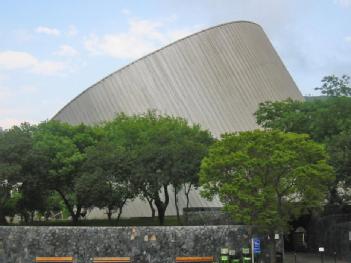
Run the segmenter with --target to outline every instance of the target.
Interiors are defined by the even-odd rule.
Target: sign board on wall
[[[261,246],[260,239],[256,238],[254,238],[253,241],[253,253],[256,254],[260,254],[261,252]]]

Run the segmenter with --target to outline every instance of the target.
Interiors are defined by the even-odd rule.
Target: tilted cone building
[[[259,103],[269,100],[273,101],[291,98],[297,100],[303,100],[302,96],[281,60],[261,27],[255,23],[243,21],[238,21],[219,25],[188,36],[135,61],[111,74],[84,91],[70,102],[53,117],[53,119],[75,124],[94,124],[113,119],[117,113],[135,114],[144,113],[150,109],[156,109],[161,113],[183,117],[193,123],[199,123],[203,128],[209,129],[216,137],[225,132],[251,130],[259,127],[253,114],[258,108]],[[148,204],[137,200],[129,203],[123,212],[123,216],[150,216],[150,209]],[[209,202],[201,198],[197,192],[193,192],[190,203],[191,207],[208,206],[221,206],[220,201]],[[174,200],[170,200],[170,204],[167,210],[167,214],[175,214]],[[179,194],[180,209],[185,206],[185,195]]]

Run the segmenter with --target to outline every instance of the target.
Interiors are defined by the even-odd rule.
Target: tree
[[[58,193],[54,191],[50,191],[48,195],[45,200],[45,207],[44,211],[40,211],[46,220],[49,220],[51,216],[52,217],[55,218],[59,218],[61,219],[65,217],[64,215],[65,207],[64,203],[62,199]]]
[[[177,194],[183,183],[188,182],[192,184],[196,183],[195,175],[199,169],[200,161],[206,152],[208,146],[213,140],[209,132],[201,130],[198,125],[189,125],[185,119],[168,116],[162,116],[153,111],[150,111],[141,115],[127,116],[123,114],[118,115],[112,122],[106,124],[104,128],[107,134],[108,140],[125,150],[130,161],[133,165],[131,170],[132,176],[130,177],[132,188],[139,193],[142,199],[147,200],[154,216],[155,212],[154,205],[156,206],[160,223],[163,224],[166,210],[169,203],[169,188],[172,184],[175,188],[175,198],[177,201]]]
[[[338,77],[334,75],[329,75],[331,76],[325,76],[322,80],[322,86],[320,87],[316,87],[315,90],[320,90],[323,95],[340,97],[341,96],[346,96],[350,97],[351,95],[351,91],[350,76],[346,75],[342,75],[341,77]]]
[[[229,212],[236,221],[252,225],[259,231],[272,236],[278,232],[285,232],[288,228],[288,222],[292,217],[300,215],[309,209],[319,207],[323,205],[329,185],[333,179],[333,168],[327,164],[327,155],[323,145],[311,141],[307,135],[302,135],[277,131],[257,131],[226,134],[210,148],[208,156],[204,158],[201,165],[200,178],[203,189],[202,194],[209,199],[218,194],[224,205],[225,210]],[[271,262],[275,263],[275,249],[274,238],[271,238],[270,248],[271,256]]]
[[[42,174],[42,170],[39,164],[42,157],[36,153],[33,148],[33,142],[32,135],[36,128],[26,123],[19,126],[15,126],[8,130],[0,132],[0,224],[6,224],[5,216],[17,212],[24,216],[28,223],[29,214],[33,215],[35,210],[41,208],[43,203],[39,197],[43,197],[42,191],[39,190],[38,181],[34,180],[35,176]],[[14,193],[20,192],[21,193],[12,199],[11,192]],[[7,204],[9,201],[11,205]]]
[[[86,152],[87,156],[86,160],[83,166],[83,174],[76,183],[76,190],[78,198],[82,200],[86,207],[93,207],[106,208],[108,219],[111,220],[114,211],[118,211],[117,222],[122,214],[122,210],[128,199],[134,198],[137,194],[131,183],[133,174],[132,171],[133,163],[129,157],[129,154],[123,148],[116,146],[105,138],[95,146],[89,147]]]
[[[265,128],[276,129],[284,131],[309,134],[313,140],[326,144],[327,150],[332,157],[329,161],[337,171],[336,176],[336,180],[330,189],[329,204],[340,204],[344,202],[337,194],[339,186],[347,187],[351,187],[351,182],[347,170],[350,163],[336,161],[334,158],[336,151],[343,152],[343,146],[336,140],[342,133],[344,138],[351,129],[351,97],[328,97],[325,99],[319,99],[303,102],[289,100],[274,102],[269,102],[261,103],[256,113],[257,123]],[[345,169],[340,166],[345,165]],[[336,147],[342,147],[337,150]]]
[[[180,216],[178,202],[178,192],[183,189],[187,201],[186,204],[187,209],[189,206],[189,194],[193,187],[197,187],[199,183],[199,177],[198,175],[202,159],[207,153],[208,147],[213,143],[214,139],[208,131],[204,130],[198,125],[189,126],[185,121],[182,125],[179,126],[179,130],[176,135],[176,143],[173,147],[173,158],[174,168],[173,170],[174,176],[172,176],[171,184],[173,184],[175,205],[176,209],[178,222],[180,222]]]
[[[34,144],[35,150],[41,153],[41,155],[46,157],[40,165],[47,170],[42,180],[48,189],[55,191],[60,195],[65,205],[71,216],[73,223],[76,224],[81,216],[83,205],[77,198],[75,190],[75,183],[77,179],[82,173],[82,166],[86,158],[86,149],[96,143],[99,139],[99,129],[94,127],[90,127],[82,124],[77,126],[74,126],[56,121],[50,121],[39,124],[38,128],[34,134]]]
[[[157,208],[160,225],[164,224],[164,218],[167,207],[169,203],[169,186],[174,185],[175,205],[177,210],[178,222],[179,220],[179,209],[177,199],[177,194],[183,183],[194,183],[193,175],[199,170],[200,161],[206,152],[208,146],[213,140],[209,132],[203,130],[197,125],[189,125],[185,119],[176,117],[156,115],[154,112],[149,112],[144,117],[149,124],[149,128],[146,132],[145,141],[138,157],[139,167],[143,169],[142,173],[148,194],[152,197]],[[185,154],[194,154],[193,156]]]
[[[259,108],[255,113],[257,123],[264,128],[274,129],[278,129],[284,131],[289,131],[301,133],[307,132],[310,117],[309,116],[310,112],[302,101],[295,101],[289,98],[289,99],[281,101],[267,101],[259,104]]]
[[[327,149],[330,156],[330,163],[334,168],[336,175],[336,186],[331,189],[335,191],[332,196],[334,196],[334,203],[342,203],[350,201],[351,197],[348,190],[351,185],[351,130],[346,130],[331,137],[327,142]]]
[[[155,214],[155,209],[153,205],[154,200],[148,188],[149,186],[148,182],[144,180],[143,173],[143,169],[138,167],[138,158],[146,142],[146,132],[149,128],[149,123],[147,119],[142,116],[135,115],[133,116],[128,116],[123,113],[119,113],[115,119],[104,124],[103,129],[107,140],[113,144],[115,148],[124,149],[124,153],[128,156],[129,163],[133,164],[130,172],[130,180],[129,184],[133,186],[131,188],[134,192],[134,196],[139,195],[142,200],[147,200],[154,218]]]

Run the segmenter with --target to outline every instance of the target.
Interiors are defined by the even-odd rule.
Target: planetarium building
[[[203,128],[208,129],[216,136],[226,132],[249,130],[258,128],[253,113],[257,110],[259,102],[281,100],[288,98],[299,100],[303,98],[290,75],[261,27],[255,23],[243,21],[238,21],[219,25],[194,34],[177,41],[133,62],[111,74],[84,91],[70,102],[53,117],[53,119],[75,124],[94,124],[113,119],[117,113],[135,114],[144,113],[150,109],[155,109],[161,113],[183,117],[193,123],[199,123]],[[123,213],[124,216],[150,216],[150,207],[140,200],[136,200],[127,205]],[[208,202],[194,192],[191,197],[190,205],[194,207],[205,206],[220,206],[219,201]],[[176,214],[172,199],[167,210],[167,214]],[[179,198],[180,208],[184,207],[185,201],[180,193]]]

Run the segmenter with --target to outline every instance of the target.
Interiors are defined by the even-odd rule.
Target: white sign
[[[319,252],[324,252],[324,247],[319,247]]]
[[[242,248],[242,254],[248,255],[249,253],[250,255],[250,249],[248,248]]]
[[[279,240],[279,234],[275,234],[274,237],[275,240]]]
[[[229,255],[233,256],[236,255],[236,251],[234,250],[229,250]]]

